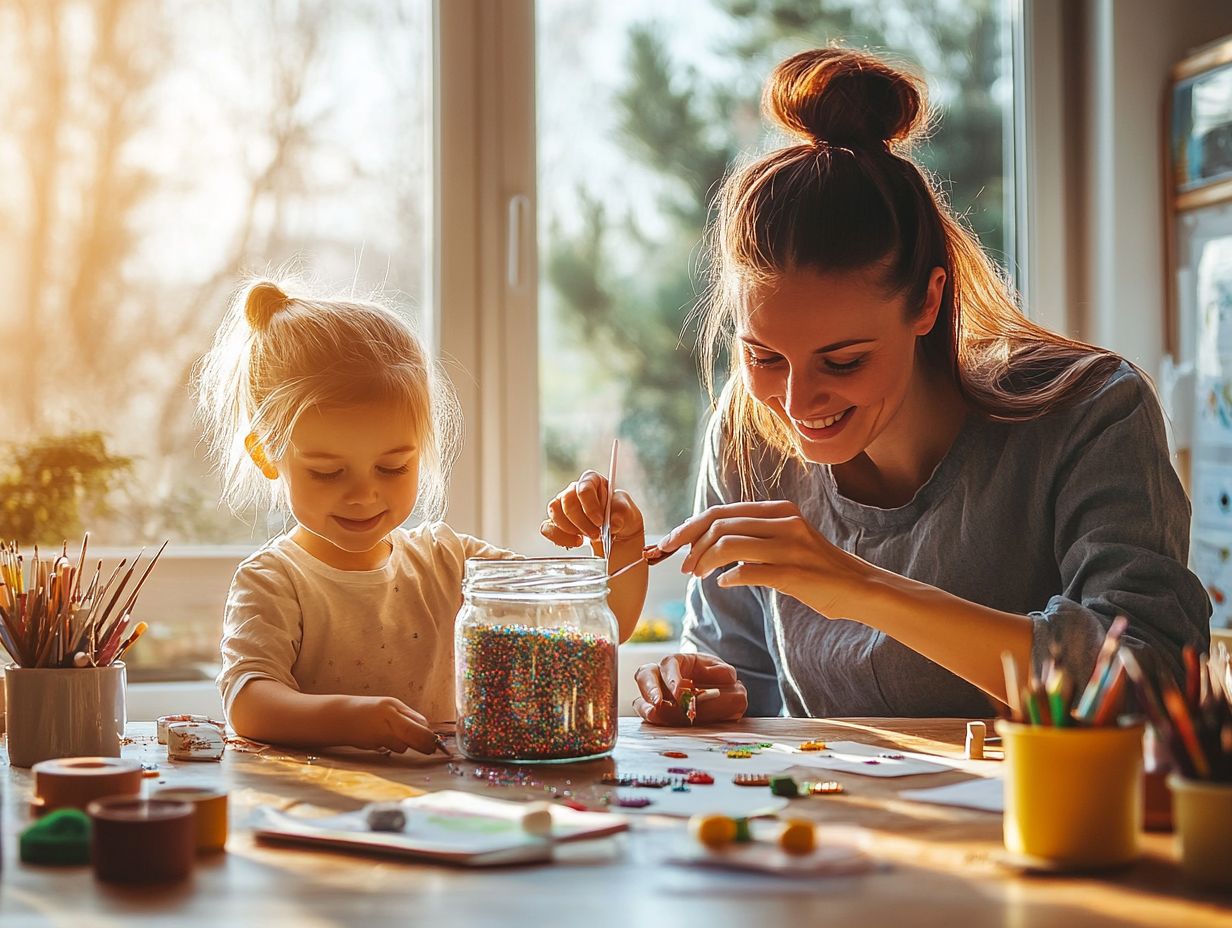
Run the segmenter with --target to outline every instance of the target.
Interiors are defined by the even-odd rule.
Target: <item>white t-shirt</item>
[[[510,557],[515,555],[437,522],[391,533],[393,549],[386,564],[375,570],[347,571],[330,567],[303,549],[286,534],[271,541],[240,564],[233,579],[226,606],[218,683],[228,716],[237,693],[252,679],[270,678],[302,693],[397,697],[435,723],[455,718],[453,631],[455,619],[461,605],[464,564],[467,557]]]

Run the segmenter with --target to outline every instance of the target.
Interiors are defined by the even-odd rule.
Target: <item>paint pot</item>
[[[167,730],[169,725],[178,722],[192,722],[215,725],[225,735],[225,723],[203,715],[178,714],[161,716],[156,721],[156,727],[157,743],[162,744],[167,744]]]
[[[93,800],[109,796],[135,796],[139,794],[142,780],[142,769],[140,763],[130,759],[103,757],[74,757],[41,761],[34,765],[35,796],[32,807],[40,814],[62,808],[84,809]]]
[[[225,742],[222,731],[215,724],[194,722],[174,722],[168,725],[167,734],[168,759],[173,760],[206,761],[219,761],[225,749]]]
[[[228,835],[228,793],[224,790],[205,787],[167,787],[156,790],[150,798],[157,800],[187,802],[192,805],[194,812],[194,828],[197,853],[211,853],[224,850]]]
[[[125,797],[108,797],[90,803],[87,809],[92,825],[92,859],[96,877],[106,882],[121,883],[161,883],[182,880],[191,873],[196,851],[193,806],[186,802]]]

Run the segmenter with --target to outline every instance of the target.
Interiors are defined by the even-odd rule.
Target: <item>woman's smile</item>
[[[841,432],[850,418],[855,406],[850,406],[833,415],[802,419],[791,417],[791,421],[796,430],[806,439],[816,441],[826,440],[835,436]]]

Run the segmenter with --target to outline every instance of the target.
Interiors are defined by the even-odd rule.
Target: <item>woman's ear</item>
[[[270,462],[256,433],[250,433],[244,440],[245,448],[253,462],[267,479],[274,480],[278,479],[279,473],[276,467]]]
[[[913,321],[913,333],[918,336],[923,336],[930,333],[936,322],[944,292],[947,276],[945,269],[940,267],[934,267],[931,272],[925,297],[924,303],[919,314]]]

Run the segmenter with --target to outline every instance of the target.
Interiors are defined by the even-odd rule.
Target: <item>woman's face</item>
[[[904,296],[887,296],[873,271],[823,273],[812,270],[791,271],[749,290],[735,330],[744,384],[751,395],[773,412],[790,432],[805,460],[821,464],[843,464],[869,448],[893,421],[907,395],[917,368],[916,339],[932,330],[946,277],[939,267],[933,271],[922,313],[909,314]]]

